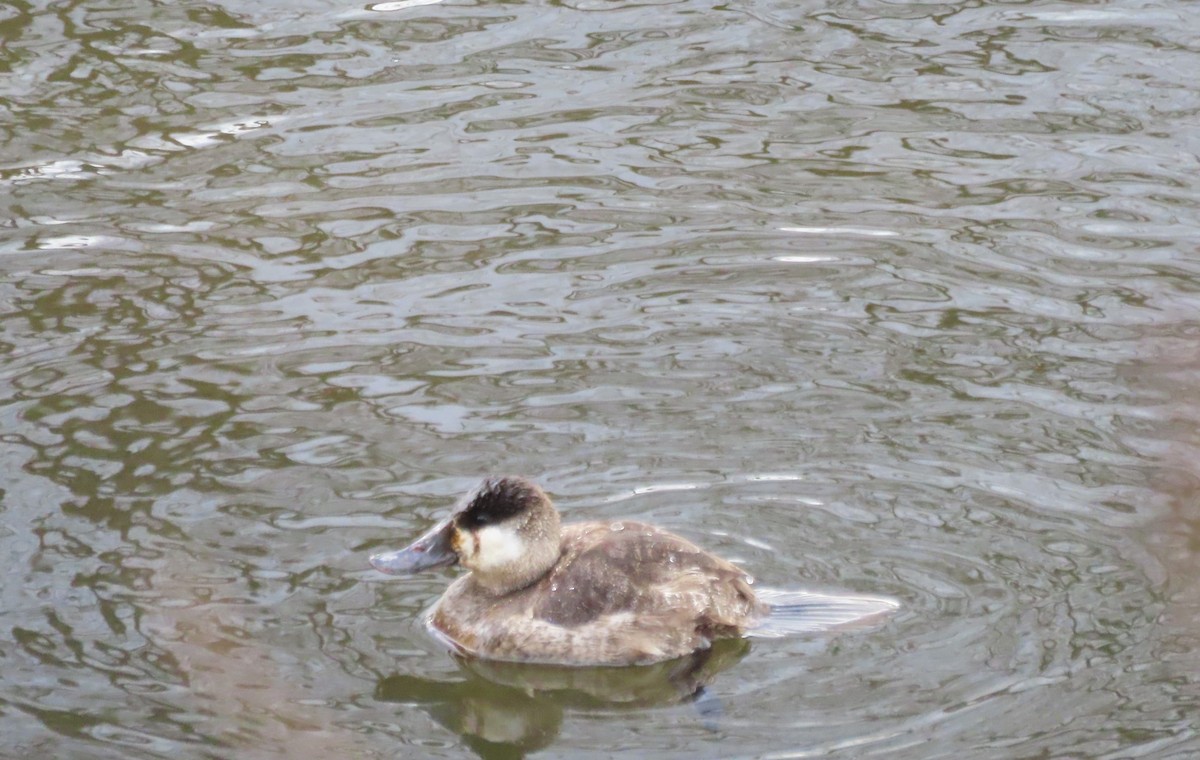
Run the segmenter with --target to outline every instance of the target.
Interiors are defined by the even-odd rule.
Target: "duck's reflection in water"
[[[749,650],[749,642],[742,638],[719,641],[713,648],[670,661],[644,666],[616,667],[574,667],[495,662],[456,657],[465,680],[451,682],[435,681],[399,674],[381,679],[376,686],[377,699],[418,705],[442,725],[460,735],[477,754],[485,758],[519,757],[550,745],[557,736],[566,711],[666,706],[691,700],[697,706],[697,722],[718,730],[720,704],[704,690],[719,673],[740,661]]]

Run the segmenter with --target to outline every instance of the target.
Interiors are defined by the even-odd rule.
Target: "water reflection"
[[[719,674],[741,660],[750,649],[746,640],[723,640],[711,648],[676,660],[639,667],[580,668],[493,662],[454,657],[465,680],[443,681],[398,674],[381,679],[374,694],[379,700],[419,705],[442,725],[460,735],[479,756],[486,758],[523,757],[525,753],[550,746],[557,737],[566,712],[654,707],[693,701],[696,706],[695,720],[714,731],[719,730],[720,704],[704,690]]]

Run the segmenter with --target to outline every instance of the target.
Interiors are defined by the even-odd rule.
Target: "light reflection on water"
[[[971,6],[869,3],[385,3],[353,9],[316,1],[283,5],[13,5],[0,12],[3,119],[0,172],[0,540],[11,576],[0,588],[0,755],[67,757],[221,757],[609,755],[617,741],[640,756],[1167,757],[1196,753],[1197,483],[1197,163],[1196,10],[1182,4],[980,3]],[[766,585],[896,596],[904,609],[878,631],[755,643],[703,679],[722,712],[715,722],[673,691],[646,710],[563,698],[564,691],[462,667],[423,634],[417,618],[449,580],[438,576],[383,583],[365,567],[367,553],[416,535],[483,473],[521,472],[542,478],[570,519],[638,518],[662,524],[742,563]]]

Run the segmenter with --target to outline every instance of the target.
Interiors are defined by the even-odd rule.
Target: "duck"
[[[424,617],[427,627],[458,655],[485,660],[556,665],[603,666],[646,665],[689,655],[722,639],[740,637],[761,628],[768,637],[798,631],[822,630],[890,611],[896,602],[877,597],[837,597],[807,592],[756,592],[753,578],[740,567],[667,530],[638,521],[616,520],[564,524],[550,497],[536,482],[521,476],[486,477],[451,513],[404,549],[370,555],[369,562],[378,572],[402,576],[459,564],[468,571],[451,584]],[[774,628],[763,624],[774,619]]]

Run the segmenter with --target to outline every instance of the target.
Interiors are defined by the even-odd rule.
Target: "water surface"
[[[638,2],[634,1],[152,4],[12,2],[0,11],[0,543],[9,574],[0,591],[0,745],[8,756],[106,758],[608,756],[619,746],[640,757],[1183,758],[1200,753],[1200,592],[1198,274],[1200,9],[1185,2]],[[368,553],[412,539],[485,473],[535,475],[570,519],[631,518],[659,523],[741,563],[765,585],[895,596],[904,609],[877,629],[730,646],[684,672],[712,698],[696,706],[662,684],[662,671],[547,676],[456,663],[416,622],[450,574],[389,582],[366,567]]]

